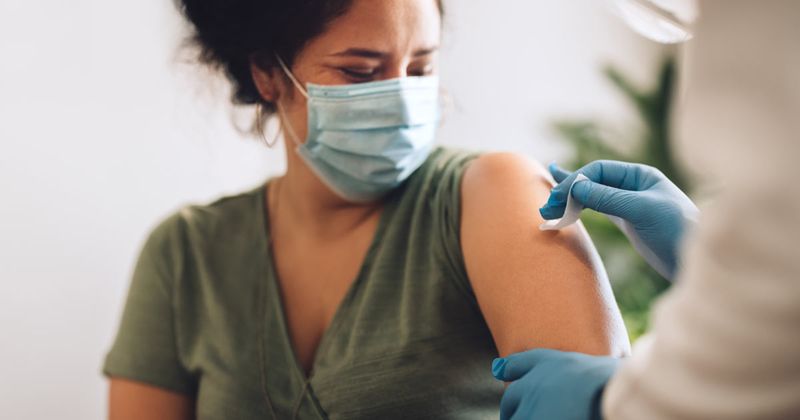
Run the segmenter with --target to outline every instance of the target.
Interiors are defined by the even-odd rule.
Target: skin
[[[536,210],[548,197],[550,185],[538,163],[512,154],[486,154],[469,165],[462,182],[461,242],[470,281],[501,356],[537,347],[543,347],[597,354],[626,355],[629,351],[627,336],[599,259],[583,228],[578,226],[554,233],[539,232],[537,226],[543,222]],[[358,271],[374,235],[383,206],[381,202],[357,205],[344,201],[325,186],[302,161],[291,146],[286,148],[287,173],[270,184],[267,196],[275,252],[273,256],[279,278],[287,322],[298,363],[309,373],[319,341]],[[291,71],[302,84],[339,85],[437,73],[441,18],[434,0],[399,0],[388,2],[356,0],[350,10],[331,24],[326,32],[308,43],[295,59]],[[110,418],[114,420],[133,419],[191,419],[194,402],[188,397],[143,384],[111,378]],[[279,68],[263,69],[253,63],[252,74],[262,96],[268,101],[281,103],[283,125],[290,125],[298,139],[306,138],[306,101]],[[306,264],[307,255],[316,255],[314,264]],[[324,285],[316,280],[325,276]]]
[[[181,420],[194,418],[194,401],[186,396],[144,384],[112,377],[109,395],[109,420],[133,420],[138,419],[161,420]]]
[[[462,180],[462,203],[461,240],[467,271],[477,299],[501,356],[540,347],[599,355],[623,356],[629,353],[629,341],[601,261],[584,228],[580,224],[555,232],[542,232],[538,228],[544,221],[536,210],[549,196],[550,183],[542,167],[528,158],[506,153],[483,155],[467,169]]]

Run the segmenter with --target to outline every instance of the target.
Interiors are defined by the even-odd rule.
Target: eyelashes
[[[370,69],[358,68],[351,68],[343,67],[338,69],[341,74],[345,76],[348,80],[358,83],[359,82],[367,82],[373,80],[380,72],[379,68]],[[418,77],[430,75],[434,73],[434,65],[428,65],[421,68],[409,69],[407,75],[411,77]]]
[[[434,66],[430,64],[418,69],[413,69],[408,72],[409,77],[410,76],[418,76],[416,77],[427,76],[432,74],[435,72],[434,67]]]
[[[343,75],[349,79],[357,81],[369,81],[377,75],[378,71],[377,69],[367,70],[363,69],[341,68],[339,70]]]

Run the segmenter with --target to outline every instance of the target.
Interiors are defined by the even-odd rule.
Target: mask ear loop
[[[302,145],[292,126],[288,121],[284,109],[279,100],[276,101],[276,105],[281,123],[281,127],[285,126],[288,134],[290,138],[298,147]],[[280,56],[275,53],[275,58],[286,75],[294,85],[307,100],[310,99],[306,90],[293,74]]]
[[[288,136],[298,147],[302,145],[291,124],[286,117],[286,114],[283,107],[279,101],[277,101],[276,106],[278,110],[279,119],[280,119],[281,129],[282,131],[284,126],[285,126]]]
[[[280,66],[284,72],[294,85],[308,101],[309,96],[306,90],[302,85],[296,78],[288,67],[285,63],[281,58],[281,57],[276,54],[275,56]]]

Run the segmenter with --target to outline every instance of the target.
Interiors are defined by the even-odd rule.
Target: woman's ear
[[[250,69],[253,81],[261,97],[267,102],[275,102],[279,97],[280,91],[279,87],[281,81],[278,72],[272,67],[265,69],[265,66],[260,65],[257,57],[250,57]]]

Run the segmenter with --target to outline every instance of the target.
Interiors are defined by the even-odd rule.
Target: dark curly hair
[[[223,71],[233,85],[232,101],[236,104],[247,105],[259,104],[268,112],[274,112],[274,107],[260,96],[250,71],[251,59],[266,69],[275,65],[274,54],[278,54],[290,67],[296,56],[308,42],[325,31],[328,24],[348,11],[354,0],[174,0],[181,12],[192,24],[195,30],[190,40],[200,48],[199,58],[201,62]],[[440,12],[444,12],[441,0],[437,0]]]

